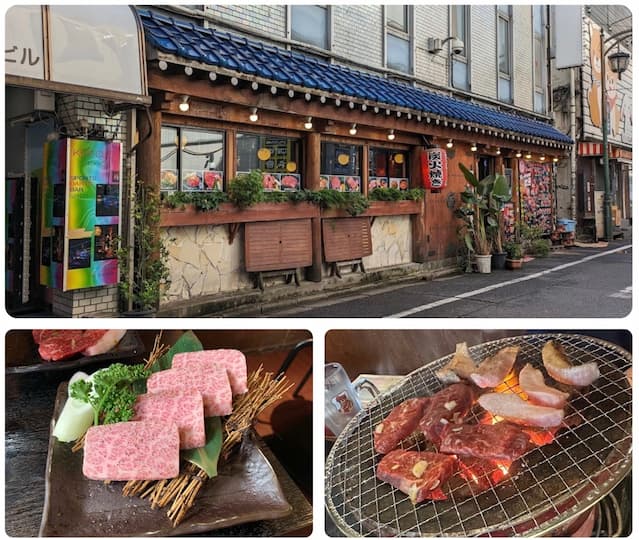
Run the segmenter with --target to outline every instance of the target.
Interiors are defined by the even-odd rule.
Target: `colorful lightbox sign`
[[[116,252],[116,243],[119,232],[121,197],[121,144],[116,142],[67,139],[46,143],[45,148],[45,173],[42,202],[42,245],[41,284],[67,291],[114,284],[118,282],[118,268]]]

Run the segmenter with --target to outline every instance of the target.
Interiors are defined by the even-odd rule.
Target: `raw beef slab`
[[[43,360],[58,361],[72,356],[83,351],[97,343],[107,332],[107,330],[34,330],[32,332],[34,339],[39,345],[38,352]]]
[[[417,504],[427,499],[438,500],[443,500],[447,499],[441,487],[456,470],[456,458],[448,455],[430,452],[409,451],[397,449],[385,455],[378,465],[377,470],[377,477],[382,481],[387,482],[407,495],[413,504]]]
[[[136,480],[156,480],[173,478],[179,474],[179,433],[176,424],[145,422],[125,422],[91,427],[87,432],[84,447],[83,473],[88,479],[121,481]]]
[[[217,349],[201,351],[181,353],[177,354],[173,357],[172,368],[184,368],[198,366],[206,368],[211,365],[223,367],[227,372],[233,395],[243,394],[248,390],[247,385],[247,369],[245,356],[241,351],[233,349]]]
[[[439,449],[444,453],[491,459],[512,461],[521,457],[528,450],[530,442],[529,436],[518,427],[504,422],[500,422],[496,424],[476,424],[448,425]]]
[[[205,416],[226,416],[232,412],[232,392],[226,371],[221,368],[205,369],[197,368],[173,368],[154,373],[147,379],[147,392],[152,393],[169,390],[184,390],[195,389],[201,393],[203,400]]]
[[[168,390],[162,392],[142,394],[138,397],[134,408],[135,412],[133,420],[140,421],[165,422],[177,424],[180,436],[180,449],[198,448],[204,446],[205,439],[204,413],[202,396],[198,390]]]
[[[422,417],[424,408],[428,398],[411,398],[397,405],[382,422],[375,427],[374,434],[374,445],[375,449],[378,453],[385,454],[396,448],[398,444],[412,433],[417,427],[419,422]]]

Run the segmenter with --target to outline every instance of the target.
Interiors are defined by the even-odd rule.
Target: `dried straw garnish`
[[[273,373],[264,372],[261,365],[257,370],[250,375],[247,382],[248,391],[236,397],[233,404],[233,411],[224,424],[224,438],[220,455],[220,460],[226,460],[233,450],[253,424],[256,417],[264,410],[279,400],[293,386],[286,381],[285,377],[273,378]],[[152,508],[163,508],[170,504],[167,514],[174,527],[180,523],[194,503],[197,496],[208,477],[205,471],[193,464],[188,464],[180,475],[170,480],[154,481],[128,481],[123,488],[123,496],[139,496],[150,500]]]

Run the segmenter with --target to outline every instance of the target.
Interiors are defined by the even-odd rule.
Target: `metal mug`
[[[373,398],[379,394],[377,387],[369,380],[363,379],[354,384],[350,380],[342,365],[338,363],[326,363],[325,368],[325,425],[336,437],[346,425],[362,408],[359,392],[366,389]]]

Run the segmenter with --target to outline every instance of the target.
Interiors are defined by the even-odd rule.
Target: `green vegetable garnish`
[[[134,414],[134,405],[138,395],[145,392],[145,387],[144,383],[150,374],[143,364],[127,365],[116,363],[103,370],[98,371],[92,376],[92,380],[79,380],[72,383],[70,397],[89,403],[94,411],[94,425],[103,424],[108,424],[130,420]]]

